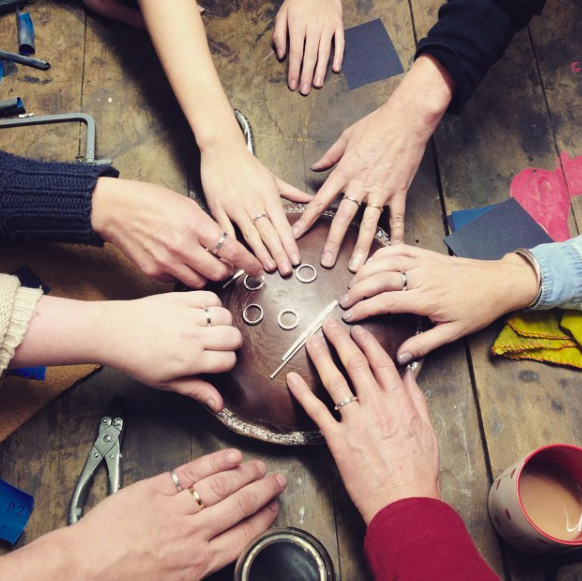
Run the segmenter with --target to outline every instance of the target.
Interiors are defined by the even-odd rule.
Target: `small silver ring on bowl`
[[[306,284],[313,282],[317,277],[317,272],[316,268],[312,265],[307,263],[303,263],[296,268],[295,274],[298,280],[303,283]],[[308,277],[301,276],[301,270],[306,268],[312,270],[312,276]]]
[[[281,328],[285,330],[291,330],[295,329],[298,325],[299,321],[299,317],[298,313],[294,309],[286,308],[281,311],[278,316],[278,323]],[[283,317],[287,314],[292,314],[295,318],[293,322],[294,323],[286,324],[283,321]]]
[[[264,287],[265,283],[265,280],[263,276],[259,277],[261,278],[250,277],[249,275],[245,275],[244,280],[243,278],[243,283],[246,289],[250,291],[255,291],[259,290]],[[249,279],[254,281],[258,280],[259,282],[258,286],[253,286],[249,283]]]
[[[262,307],[259,304],[253,303],[246,306],[242,312],[242,316],[244,321],[247,325],[253,326],[259,324],[263,320],[264,316],[264,312]],[[260,315],[255,319],[250,319],[248,316],[248,311],[253,308],[258,309]]]

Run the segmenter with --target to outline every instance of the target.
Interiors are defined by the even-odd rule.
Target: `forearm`
[[[103,341],[103,319],[108,303],[101,301],[80,301],[48,296],[43,296],[38,303],[36,310],[30,322],[28,329],[9,366],[11,368],[44,365],[48,366],[93,363],[104,363],[101,351],[101,345]]]
[[[198,146],[202,149],[218,140],[237,140],[244,141],[228,99],[225,94],[212,60],[202,20],[197,4],[192,0],[173,0],[170,7],[168,3],[157,0],[140,0],[140,5],[149,33],[173,90],[194,133]]]
[[[24,547],[0,558],[0,578],[12,581],[61,581],[65,579],[72,581],[88,581],[87,577],[80,573],[79,562],[76,556],[75,546],[71,541],[71,537],[67,530],[61,529],[44,536]]]

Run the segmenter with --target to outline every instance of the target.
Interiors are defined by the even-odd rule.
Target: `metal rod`
[[[21,55],[16,53],[12,53],[0,50],[0,59],[14,62],[42,70],[47,70],[52,66],[46,61],[45,61],[31,57]]]

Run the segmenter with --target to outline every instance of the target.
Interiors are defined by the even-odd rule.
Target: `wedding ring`
[[[227,238],[227,233],[223,232],[220,237],[215,247],[212,249],[211,254],[214,256],[218,256],[218,254]]]
[[[251,277],[249,275],[245,275],[244,280],[243,278],[243,283],[246,289],[250,291],[255,291],[259,290],[264,287],[265,282],[264,275],[259,278]],[[254,285],[251,284],[252,281],[258,281],[258,284]]]
[[[281,311],[278,316],[278,323],[281,328],[285,330],[291,330],[297,327],[299,320],[299,316],[297,312],[293,309],[288,308]],[[283,322],[283,315],[290,314],[294,316],[294,321],[288,325]]]
[[[184,490],[183,489],[176,474],[174,470],[170,470],[170,475],[177,489],[178,493],[182,492]]]
[[[406,272],[401,272],[400,275],[401,273],[403,284],[402,291],[407,291],[408,289],[408,278]]]
[[[206,326],[208,327],[212,326],[212,322],[210,310],[208,308],[204,308],[203,310],[205,314],[206,318]]]
[[[264,217],[269,218],[269,217],[266,213],[262,213],[256,216],[252,219],[252,223],[254,224],[260,219]]]
[[[348,196],[344,195],[341,201],[346,200],[350,201],[354,203],[359,207],[361,206],[361,202],[355,198]]]
[[[195,489],[194,485],[193,485],[188,489],[192,496],[193,498],[197,503],[200,509],[204,509],[206,507],[205,506],[201,499],[199,494],[198,493]]]
[[[317,277],[317,272],[316,268],[312,265],[307,263],[303,263],[296,268],[295,274],[297,279],[302,283],[307,284],[313,282]],[[311,276],[302,276],[300,272],[304,269],[308,269],[312,272]]]
[[[352,396],[341,401],[333,407],[337,411],[341,408],[351,403],[358,401],[358,397],[353,395]]]
[[[253,303],[246,306],[243,311],[242,314],[243,319],[246,324],[252,326],[259,324],[263,320],[264,316],[264,312],[262,307],[259,304]],[[250,319],[248,316],[248,311],[253,308],[258,309],[259,313],[258,317],[255,319]]]
[[[382,214],[384,211],[384,206],[381,205],[375,202],[371,202],[366,204],[367,208],[375,208],[380,210],[380,214]]]

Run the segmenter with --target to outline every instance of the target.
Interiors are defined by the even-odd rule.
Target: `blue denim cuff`
[[[535,247],[531,251],[538,263],[541,273],[541,294],[536,304],[532,306],[532,310],[544,310],[556,307],[582,310],[582,235],[566,242],[543,244]]]

